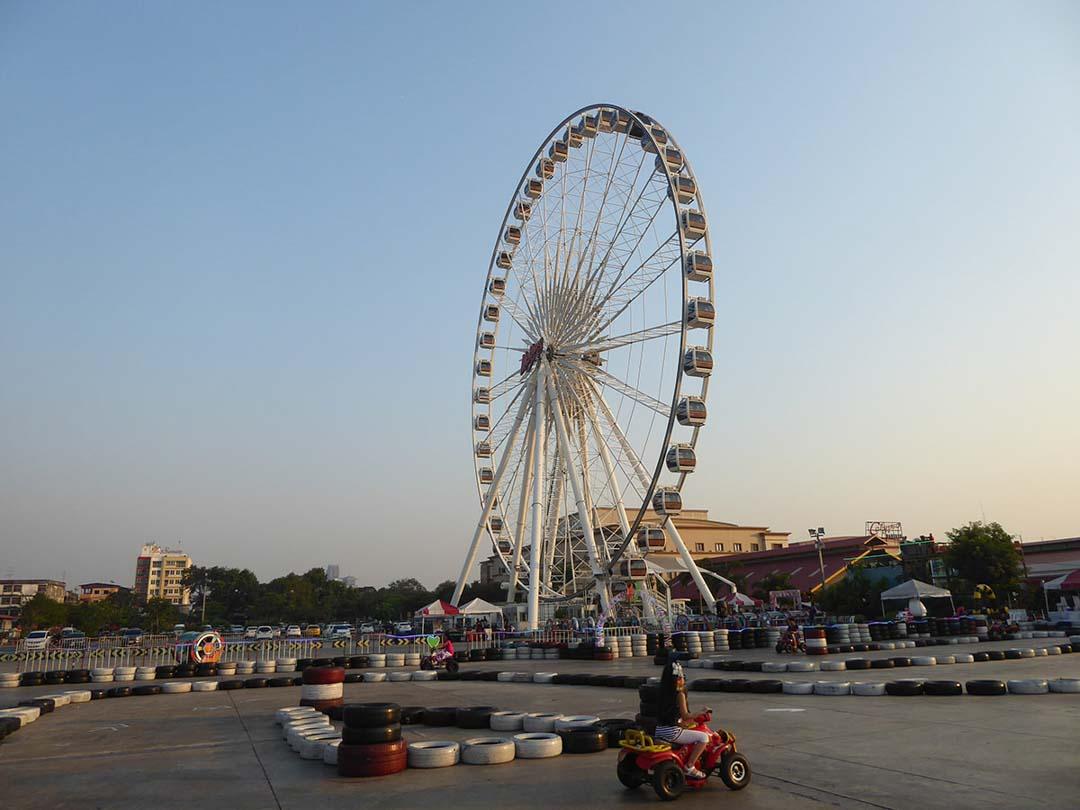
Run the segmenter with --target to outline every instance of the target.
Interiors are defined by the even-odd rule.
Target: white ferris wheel
[[[674,549],[712,609],[713,599],[671,518],[682,509],[681,488],[697,467],[696,444],[707,417],[706,400],[713,363],[714,284],[708,222],[699,187],[686,156],[670,132],[652,117],[608,103],[579,109],[553,129],[530,160],[513,193],[492,252],[479,315],[472,369],[473,459],[482,510],[452,600],[457,604],[482,545],[489,541],[509,577],[509,600],[526,597],[529,627],[537,627],[540,602],[598,597],[608,610],[613,596],[632,581],[648,616],[651,612],[649,550]]]

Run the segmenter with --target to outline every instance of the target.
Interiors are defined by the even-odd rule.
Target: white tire
[[[563,731],[567,731],[577,728],[586,728],[600,721],[598,716],[577,715],[569,715],[561,717],[555,721],[554,731],[558,732]]]
[[[497,681],[507,683],[512,682],[515,673],[510,671],[505,671],[497,673]]]
[[[287,740],[291,734],[302,732],[312,732],[331,728],[327,717],[325,722],[310,721],[305,723],[301,722],[296,722],[283,724],[282,738]]]
[[[953,656],[955,664],[961,664],[974,663],[974,658],[972,654],[957,654]]]
[[[515,757],[516,751],[514,742],[505,738],[497,737],[480,737],[467,739],[461,743],[461,759],[462,763],[479,765],[500,764],[512,761]]]
[[[408,766],[412,768],[437,768],[455,765],[461,760],[461,747],[456,741],[423,741],[409,744],[407,750],[407,756]]]
[[[1060,648],[1055,646],[1056,647],[1051,647],[1045,648],[1045,655],[1051,656],[1060,655]]]
[[[819,665],[815,662],[807,661],[792,661],[787,663],[787,672],[808,672],[817,671]]]
[[[513,739],[516,751],[516,757],[523,759],[533,759],[554,757],[562,754],[562,738],[556,733],[534,732],[515,735]]]
[[[1048,637],[1048,631],[1033,631],[1033,638],[1044,638]]]
[[[846,671],[846,661],[823,661],[820,665],[821,671]]]
[[[92,698],[90,690],[70,690],[65,693],[68,697],[71,703],[80,703],[89,702]]]
[[[885,684],[874,682],[853,682],[851,685],[851,694],[861,696],[880,696],[885,694]]]
[[[434,671],[422,670],[417,670],[411,673],[411,680],[416,681],[437,681],[438,673]]]
[[[386,668],[386,654],[372,654],[368,656],[368,668]]]
[[[291,717],[298,717],[306,715],[320,714],[314,707],[306,706],[288,706],[280,709],[275,713],[275,720],[279,725],[283,722]]]
[[[762,672],[776,673],[781,672],[786,672],[788,668],[788,664],[784,662],[764,662],[762,665]]]
[[[529,713],[523,719],[523,730],[526,732],[554,732],[556,721],[562,718],[562,715],[551,713]]]
[[[1036,658],[1042,656],[1044,657],[1048,655],[1046,648],[1037,648],[1035,651]]]
[[[163,694],[174,694],[187,693],[192,691],[192,683],[188,681],[166,681],[161,684],[161,689]]]
[[[412,672],[390,672],[388,679],[391,682],[403,682],[412,680]]]
[[[343,697],[343,683],[332,683],[330,684],[302,684],[300,696],[302,700],[331,700]]]
[[[110,667],[91,668],[91,677],[110,676],[111,678],[114,674],[114,668]]]
[[[316,734],[308,737],[301,742],[299,754],[302,759],[311,760],[321,760],[323,756],[323,751],[326,745],[333,740],[341,741],[340,733],[335,731],[333,737],[320,735]]]
[[[916,656],[911,659],[913,666],[935,666],[938,660],[932,656]]]
[[[387,673],[383,672],[363,672],[363,682],[367,683],[376,682],[382,682],[387,680]]]
[[[792,681],[784,681],[782,685],[782,691],[784,694],[797,695],[809,695],[814,693],[814,682]]]
[[[54,703],[54,710],[68,705],[72,702],[70,698],[67,694],[61,693],[55,694],[48,694],[36,696],[41,699],[51,699]]]
[[[490,729],[498,731],[519,731],[523,729],[523,722],[526,714],[509,711],[498,711],[492,713],[490,717]]]
[[[951,665],[956,663],[956,657],[953,655],[945,655],[941,656],[936,656],[936,663],[939,665]]]
[[[204,692],[217,691],[218,687],[218,681],[197,681],[192,683],[192,692]]]
[[[107,674],[109,675],[91,676],[91,682],[96,683],[109,683],[114,682],[114,676],[111,674]]]
[[[1080,693],[1080,679],[1076,678],[1059,678],[1048,681],[1048,687],[1050,692],[1059,693]]]
[[[1022,659],[1035,658],[1035,653],[1034,649],[1028,648],[1026,649],[1021,649],[1020,654]]]
[[[341,742],[340,738],[337,740],[328,740],[323,749],[323,762],[328,765],[337,766],[337,761],[338,747]]]
[[[815,695],[836,696],[851,694],[851,686],[850,682],[834,681],[817,681],[812,688]]]
[[[545,672],[538,672],[533,674],[532,679],[532,683],[547,684],[553,684],[553,679],[557,673]]]
[[[1028,695],[1039,694],[1046,694],[1049,690],[1048,681],[1039,679],[1020,679],[1016,680],[1007,680],[1007,686],[1010,694]]]
[[[37,720],[40,715],[40,708],[36,707],[17,707],[13,708],[5,709],[0,710],[0,717],[16,717],[20,722],[20,727],[24,726]]]

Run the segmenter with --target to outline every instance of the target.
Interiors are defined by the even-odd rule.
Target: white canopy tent
[[[459,608],[459,615],[466,616],[499,615],[503,614],[501,608],[479,597],[472,600]]]
[[[885,610],[884,605],[885,600],[920,600],[924,598],[948,598],[953,609],[955,611],[950,591],[924,582],[912,579],[887,590],[880,594],[883,615]]]

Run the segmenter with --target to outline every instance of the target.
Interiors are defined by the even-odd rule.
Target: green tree
[[[976,585],[988,584],[1001,599],[1008,593],[1017,589],[1021,578],[1021,559],[1010,535],[1001,525],[995,522],[987,524],[975,521],[946,533],[950,543],[943,558],[947,567],[955,571],[964,582],[968,593],[972,593]]]
[[[149,600],[143,610],[143,619],[146,625],[145,629],[153,633],[160,633],[170,629],[181,620],[181,614],[178,608],[170,602],[164,599],[155,597]]]
[[[68,620],[68,606],[61,602],[55,601],[47,597],[42,593],[38,593],[31,599],[23,604],[19,623],[24,633],[34,629],[46,629],[65,626]]]
[[[881,614],[880,594],[889,587],[888,582],[884,577],[873,578],[864,566],[856,564],[850,567],[843,578],[819,592],[816,604],[827,612],[836,615],[861,615],[868,618],[879,618]]]
[[[449,602],[456,587],[456,582],[451,580],[447,580],[438,584],[433,591],[434,597]]]
[[[751,593],[754,597],[768,602],[770,591],[787,590],[792,589],[791,577],[789,573],[771,573],[766,575],[753,584]]]

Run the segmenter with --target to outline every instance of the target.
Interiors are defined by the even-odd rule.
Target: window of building
[[[759,545],[758,543],[755,543],[751,544],[751,550],[754,551],[759,551],[760,549]]]
[[[705,548],[704,543],[696,543],[695,546],[695,551],[700,552],[704,552]]]
[[[734,543],[733,546],[733,550],[737,552],[742,552],[743,548],[741,543]]]
[[[723,543],[718,542],[714,544],[714,551],[719,552],[725,551],[724,550],[724,548]]]

